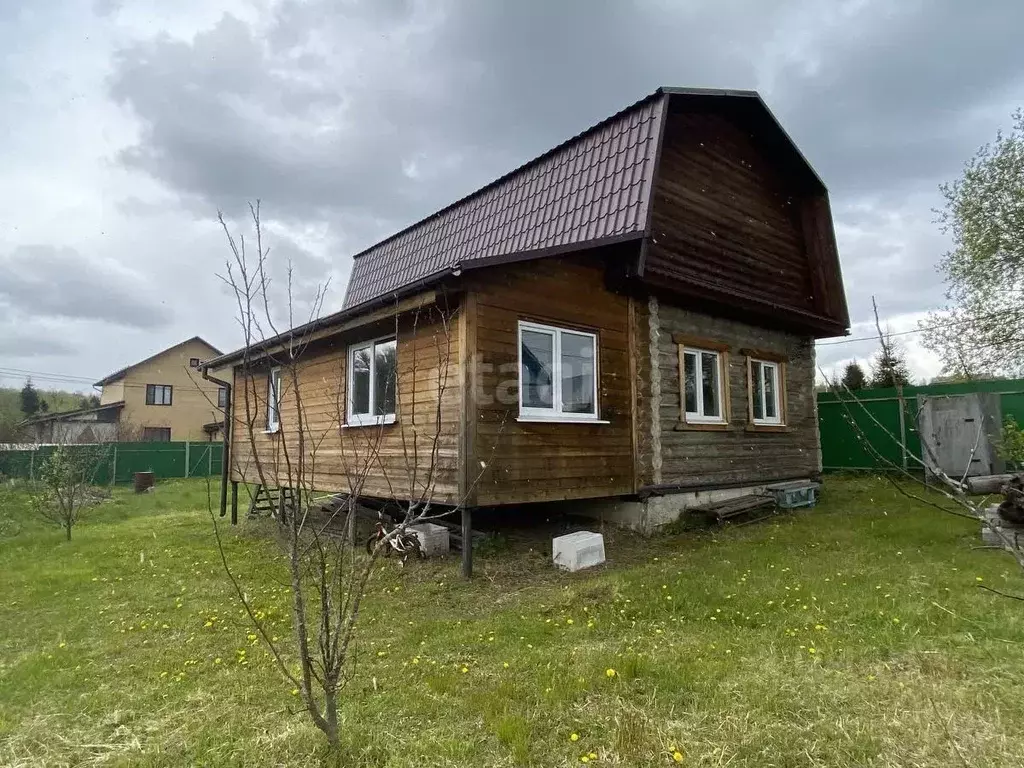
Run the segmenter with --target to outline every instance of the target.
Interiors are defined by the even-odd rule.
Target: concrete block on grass
[[[420,541],[420,547],[425,557],[432,557],[447,554],[450,548],[449,531],[446,527],[431,523],[425,523],[411,527]]]
[[[561,569],[573,572],[600,564],[605,561],[605,552],[602,534],[586,531],[577,532],[553,538],[553,556],[554,564]]]

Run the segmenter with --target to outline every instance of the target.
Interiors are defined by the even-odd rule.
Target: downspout
[[[222,463],[220,498],[220,517],[225,517],[227,508],[227,490],[229,474],[230,440],[230,421],[229,417],[232,407],[232,384],[209,375],[209,370],[207,366],[203,366],[201,370],[203,379],[224,387],[226,391],[225,405],[224,409]]]

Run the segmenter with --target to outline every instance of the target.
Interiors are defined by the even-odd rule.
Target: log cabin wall
[[[401,317],[397,331],[398,388],[395,424],[380,426],[346,427],[346,370],[349,345],[395,333],[394,320],[321,341],[296,365],[297,388],[287,370],[283,370],[280,432],[266,433],[268,378],[267,368],[246,374],[235,368],[231,457],[231,480],[258,484],[257,456],[269,485],[296,485],[300,441],[298,402],[302,403],[306,456],[304,484],[322,493],[349,491],[349,478],[366,473],[363,495],[402,500],[428,489],[435,503],[456,503],[460,497],[459,447],[461,435],[460,415],[462,402],[459,344],[462,312],[423,310]]]
[[[606,289],[604,265],[592,255],[541,259],[475,273],[467,288],[475,305],[470,334],[476,350],[470,400],[468,476],[474,485],[472,501],[481,506],[623,495],[635,492],[633,396],[630,375],[630,300]],[[598,414],[605,423],[518,423],[518,322],[522,320],[593,332],[598,336]]]
[[[695,312],[663,301],[654,301],[656,309],[649,315],[656,328],[652,367],[659,369],[660,401],[653,430],[660,436],[660,468],[653,484],[709,487],[742,483],[759,484],[815,474],[821,469],[814,383],[815,363],[813,338]],[[728,424],[713,429],[689,428],[683,422],[679,345],[680,337],[704,339],[721,345],[727,355]],[[773,354],[784,360],[783,402],[785,426],[759,431],[751,425],[748,402],[749,386],[746,349]]]
[[[751,128],[726,114],[673,108],[668,116],[653,195],[650,242],[643,267],[648,282],[738,307],[744,299],[778,325],[782,310],[791,310],[799,318],[808,313],[841,320],[845,310],[840,277],[824,273],[821,264],[835,262],[827,195],[787,167],[787,159],[768,149]],[[836,282],[838,294],[829,287]]]

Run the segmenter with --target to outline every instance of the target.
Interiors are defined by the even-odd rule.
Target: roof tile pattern
[[[352,307],[399,290],[415,282],[474,261],[553,248],[585,247],[607,238],[642,233],[645,229],[658,141],[665,101],[654,94],[622,111],[448,207],[357,255],[346,294],[345,307]]]

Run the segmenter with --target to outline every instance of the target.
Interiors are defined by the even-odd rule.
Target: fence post
[[[207,448],[208,464],[208,470],[207,475],[208,477],[212,476],[213,462],[213,445],[212,439]]]
[[[908,467],[906,426],[905,415],[905,400],[902,385],[897,385],[899,416],[900,444],[902,469],[906,471]]]
[[[190,475],[190,441],[186,440],[184,445],[185,461],[185,468],[184,477],[187,479]]]
[[[116,485],[117,463],[118,445],[115,441],[113,449],[113,454],[111,476],[111,486]]]
[[[30,481],[34,482],[35,478],[34,477],[34,459],[36,450],[30,451]]]

